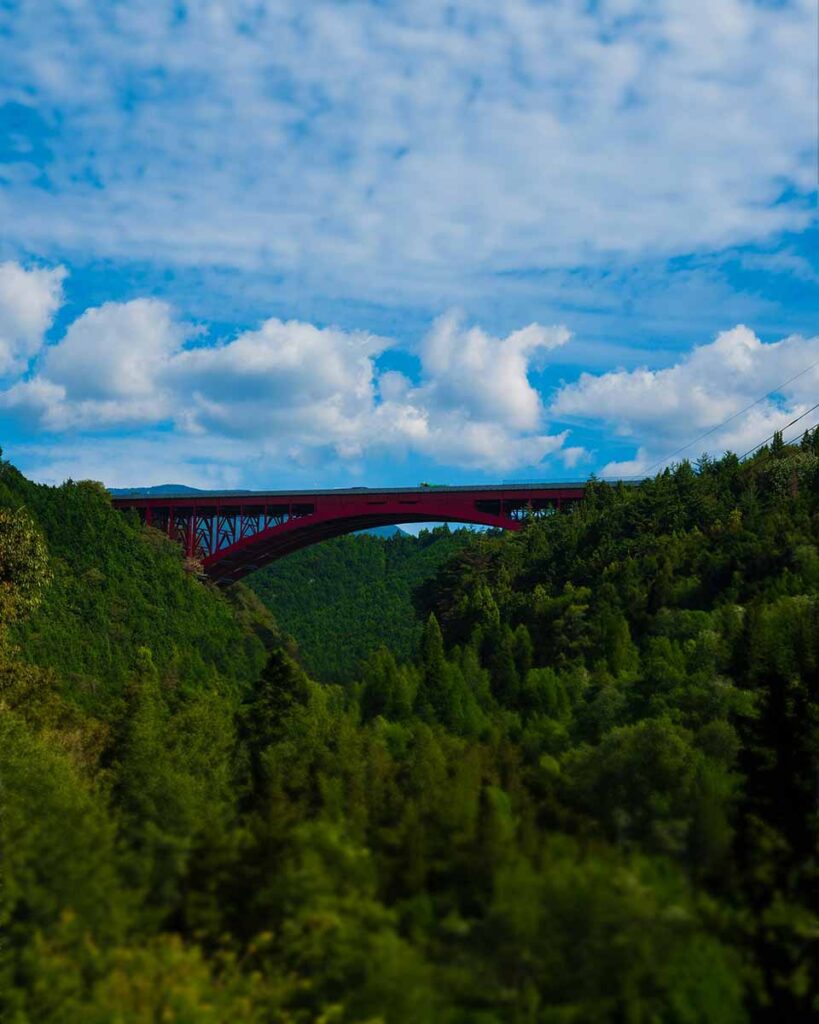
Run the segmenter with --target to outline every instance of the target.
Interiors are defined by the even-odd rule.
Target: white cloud
[[[319,329],[310,324],[270,318],[256,331],[246,332],[225,345],[188,350],[169,362],[163,377],[178,395],[188,395],[190,422],[204,429],[245,436],[270,433],[289,434],[295,431],[319,444],[330,438],[341,446],[358,425],[362,410],[371,410],[375,399],[374,358],[386,349],[389,341],[364,332],[347,332],[334,328]]]
[[[474,422],[456,414],[442,416],[433,426],[424,445],[418,446],[422,453],[442,464],[501,472],[524,466],[536,466],[549,456],[559,451],[568,436],[568,430],[552,435],[519,435],[504,425],[490,422]]]
[[[162,380],[163,371],[179,353],[186,338],[196,332],[176,322],[168,305],[155,300],[140,299],[124,303],[109,302],[100,307],[87,310],[70,325],[62,339],[41,351],[35,376],[17,382],[0,395],[0,406],[24,421],[45,430],[91,429],[95,430],[118,426],[155,424],[171,417],[174,409],[173,396]]]
[[[655,461],[647,449],[640,446],[634,458],[618,461],[612,461],[606,464],[599,475],[605,478],[616,480],[625,479],[632,479],[648,475]],[[661,466],[655,466],[654,471],[660,470]]]
[[[533,324],[497,339],[477,326],[465,326],[458,314],[450,313],[438,319],[419,345],[422,378],[416,386],[395,370],[384,374],[379,380],[381,403],[375,411],[374,424],[365,428],[372,435],[371,447],[393,447],[414,451],[443,464],[502,471],[525,465],[535,465],[562,448],[568,434],[543,434],[544,412],[539,392],[530,383],[529,374],[548,352],[568,342],[569,334],[565,327]]]
[[[288,272],[314,291],[400,301],[410,294],[451,298],[484,274],[524,267],[588,266],[741,244],[805,226],[814,214],[802,199],[815,188],[814,147],[815,1],[799,0],[776,4],[738,0],[608,0],[595,4],[476,0],[461,6],[438,0],[422,4],[259,2],[189,4],[181,18],[172,0],[138,0],[114,6],[79,0],[57,8],[46,0],[32,0],[9,11],[0,60],[11,83],[5,96],[34,110],[48,139],[47,181],[26,152],[6,173],[0,216],[8,242],[49,251],[52,246],[163,263]]]
[[[634,475],[644,472],[683,445],[688,446],[677,457],[695,458],[705,451],[717,454],[729,449],[741,454],[814,405],[819,393],[819,337],[807,338],[795,335],[773,343],[763,343],[749,328],[742,325],[721,333],[710,343],[698,347],[668,369],[617,370],[598,375],[583,373],[577,382],[560,387],[548,409],[550,416],[566,422],[580,421],[609,429],[622,438],[633,438],[639,445],[634,458],[609,464],[603,471],[609,475]],[[819,415],[805,420],[793,432],[813,426]],[[764,397],[774,389],[779,389],[770,397]]]
[[[62,303],[62,283],[66,275],[64,267],[26,269],[17,263],[8,261],[0,264],[0,377],[24,370],[29,360],[39,349],[56,312]]]
[[[455,314],[448,314],[438,320],[424,340],[420,352],[425,381],[420,391],[425,404],[447,407],[457,405],[479,419],[498,420],[521,431],[535,430],[543,419],[540,395],[528,380],[529,365],[542,354],[567,342],[570,335],[564,327],[546,328],[534,323],[501,339],[492,337],[477,326],[464,328]]]
[[[591,454],[583,446],[571,446],[561,449],[560,454],[561,459],[566,469],[576,469],[579,465],[591,461]]]
[[[168,305],[154,300],[136,300],[87,310],[69,326],[61,340],[43,350],[34,373],[0,392],[0,409],[29,431],[97,433],[162,426],[176,437],[237,443],[246,458],[251,451],[283,464],[305,465],[334,456],[350,464],[364,456],[421,455],[441,463],[489,470],[534,464],[561,449],[568,434],[545,432],[542,402],[527,378],[537,359],[569,338],[564,328],[544,328],[536,323],[498,339],[449,315],[437,322],[421,344],[421,380],[416,384],[397,371],[378,372],[377,360],[392,342],[369,333],[270,318],[256,330],[242,332],[234,339],[208,346],[191,342],[196,332],[175,320]]]
[[[60,343],[48,349],[42,361],[42,376],[64,387],[70,400],[128,400],[151,398],[156,394],[158,370],[182,347],[187,332],[174,321],[169,305],[156,300],[139,299],[124,303],[108,302],[98,308],[89,309],[71,324]]]

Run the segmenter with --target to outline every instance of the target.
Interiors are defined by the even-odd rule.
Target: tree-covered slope
[[[401,533],[385,536],[362,534],[342,537],[299,551],[252,574],[245,582],[272,612],[282,628],[296,638],[305,667],[319,680],[330,682],[348,682],[355,679],[366,656],[382,645],[388,645],[398,659],[408,659],[416,654],[422,626],[413,603],[413,593],[440,565],[472,539],[471,531],[442,528],[422,532],[419,538]]]
[[[32,484],[7,463],[0,463],[0,507],[24,510],[41,530],[49,552],[50,583],[36,612],[15,627],[13,636],[23,645],[27,658],[41,667],[54,669],[75,698],[101,708],[105,702],[101,691],[113,696],[120,693],[135,668],[138,648],[147,648],[162,678],[170,687],[200,687],[205,683],[236,691],[258,674],[265,657],[265,634],[277,631],[274,622],[258,603],[255,608],[258,630],[240,628],[230,602],[215,588],[204,586],[183,571],[180,549],[157,532],[143,529],[135,518],[113,511],[105,489],[92,482],[69,483],[57,488]]]
[[[232,601],[184,575],[179,555],[113,510],[86,484],[66,488],[95,512],[78,554],[69,556],[66,529],[48,520],[58,491],[33,489],[9,469],[0,514],[0,835],[3,871],[0,893],[0,1009],[16,1024],[185,1022],[527,1024],[578,1022],[705,1024],[809,1020],[818,1012],[816,767],[819,762],[819,437],[793,448],[778,443],[744,465],[732,457],[676,469],[633,489],[595,485],[577,511],[530,524],[519,536],[473,537],[436,570],[416,598],[427,614],[416,658],[400,662],[386,646],[370,655],[354,684],[315,683],[241,588]],[[95,590],[87,627],[80,576],[94,568],[106,575],[116,616]],[[226,667],[201,634],[212,620],[242,648]],[[70,648],[64,664],[43,636],[48,603]],[[197,610],[189,627],[162,625],[178,599]],[[99,637],[121,642],[129,656],[103,662]],[[121,567],[132,555],[141,569],[133,581]],[[187,644],[200,644],[201,666],[187,659]],[[260,634],[272,645],[258,673]],[[142,595],[159,595],[148,612]]]

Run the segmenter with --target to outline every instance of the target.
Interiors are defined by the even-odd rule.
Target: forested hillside
[[[819,435],[793,448],[777,443],[744,465],[733,458],[682,466],[632,490],[595,484],[581,508],[504,537],[474,537],[441,566],[415,599],[426,615],[418,658],[400,663],[387,647],[371,655],[356,681],[343,686],[314,682],[254,596],[241,587],[226,595],[185,575],[180,554],[164,539],[114,511],[95,484],[35,488],[5,464],[0,479],[0,751],[2,855],[0,1006],[13,1024],[196,1022],[350,1022],[723,1024],[810,1020],[817,1005],[817,769],[819,750]]]
[[[417,654],[423,624],[413,604],[413,593],[447,560],[471,541],[471,530],[450,530],[447,526],[423,531],[419,537],[402,534],[383,536],[364,534],[345,536],[306,549],[271,564],[248,577],[246,583],[273,613],[282,628],[297,639],[302,663],[314,678],[326,682],[352,682],[366,657],[381,645],[388,645],[397,659],[406,660]]]
[[[252,603],[258,628],[249,632],[241,626],[233,607],[180,570],[179,549],[156,531],[143,531],[136,520],[114,513],[103,487],[90,481],[53,488],[34,486],[5,464],[0,481],[0,503],[9,509],[23,508],[47,539],[49,583],[35,612],[14,624],[13,636],[33,663],[59,673],[65,693],[90,708],[106,714],[131,678],[139,650],[147,650],[166,681],[176,689],[200,691],[204,687],[237,694],[260,670],[265,660],[265,633],[276,629],[274,621],[246,591],[243,596],[246,605]]]

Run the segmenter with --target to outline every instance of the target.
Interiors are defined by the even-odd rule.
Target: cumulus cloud
[[[550,405],[548,413],[556,419],[603,426],[623,438],[634,438],[639,447],[632,458],[605,466],[607,475],[639,475],[685,444],[678,457],[696,457],[703,452],[745,451],[810,408],[816,402],[819,391],[819,337],[806,338],[796,335],[764,344],[749,327],[739,325],[718,335],[712,342],[697,347],[676,364],[660,369],[617,370],[597,375],[583,373],[577,381],[559,388]],[[814,425],[813,420],[806,420],[798,429]]]
[[[448,313],[437,320],[418,347],[422,374],[417,385],[395,371],[384,374],[378,383],[382,401],[376,412],[375,446],[389,444],[413,450],[442,463],[473,468],[511,469],[517,466],[536,465],[563,447],[568,432],[553,434],[543,433],[544,411],[540,395],[529,379],[529,374],[544,358],[546,353],[568,342],[569,332],[562,326],[546,327],[533,323],[500,339],[478,327],[465,325],[459,313]]]
[[[124,303],[109,302],[98,308],[89,309],[71,324],[60,343],[48,349],[42,362],[42,376],[64,387],[72,401],[111,399],[125,401],[148,398],[155,396],[158,372],[181,347],[186,337],[185,329],[174,321],[170,308],[166,303],[149,299],[138,299]]]
[[[256,331],[245,332],[226,344],[184,352],[169,362],[164,379],[177,392],[191,397],[190,421],[200,428],[244,436],[274,432],[287,435],[297,431],[318,443],[321,438],[334,438],[340,446],[357,427],[363,410],[370,410],[375,400],[375,358],[389,346],[388,340],[363,332],[348,332],[333,328],[320,329],[307,323],[270,318]]]
[[[18,263],[9,261],[0,264],[0,377],[24,370],[30,358],[38,351],[58,309],[62,303],[62,283],[66,275],[65,268],[25,268]]]
[[[110,431],[162,427],[179,436],[239,444],[246,458],[251,451],[295,466],[334,457],[350,463],[365,456],[422,455],[443,464],[493,470],[536,464],[562,449],[568,432],[548,433],[540,395],[528,377],[536,362],[569,338],[566,329],[533,324],[499,339],[450,315],[440,319],[420,344],[421,376],[415,382],[395,370],[380,372],[377,359],[391,346],[391,340],[368,333],[269,318],[258,328],[214,344],[203,344],[190,326],[177,321],[167,303],[141,299],[88,309],[69,326],[60,341],[41,350],[33,373],[0,391],[0,410],[31,432],[103,434]]]
[[[568,469],[574,469],[582,464],[590,461],[591,457],[591,453],[585,448],[581,446],[571,446],[563,448],[560,452],[560,456],[564,466]]]
[[[123,303],[110,302],[86,311],[72,323],[59,343],[42,349],[35,375],[16,383],[0,396],[0,407],[44,430],[91,429],[128,425],[145,425],[157,423],[171,416],[174,398],[162,379],[166,369],[193,331],[176,322],[168,305],[156,300],[138,299]]]
[[[420,351],[425,383],[421,390],[425,403],[447,407],[454,405],[469,412],[478,419],[503,422],[521,431],[536,430],[542,419],[542,407],[539,392],[529,383],[528,372],[533,361],[545,353],[566,343],[571,335],[565,327],[544,327],[534,323],[503,338],[494,338],[477,326],[464,328],[457,315],[450,314],[440,318],[425,338]]]

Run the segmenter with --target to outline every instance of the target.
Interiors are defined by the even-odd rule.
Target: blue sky
[[[176,482],[213,487],[323,486],[638,475],[791,377],[791,383],[686,452],[744,450],[819,401],[819,325],[816,182],[817,8],[814,0],[474,1],[464,5],[340,0],[322,3],[0,0],[0,444],[19,466],[40,481],[93,477],[114,486]]]

